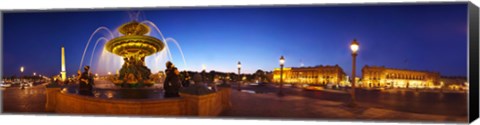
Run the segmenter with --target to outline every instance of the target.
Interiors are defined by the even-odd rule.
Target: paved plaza
[[[22,113],[22,114],[26,113],[30,114],[35,113],[46,113],[45,110],[45,105],[46,101],[45,94],[45,84],[41,84],[43,85],[38,85],[31,88],[21,89],[18,87],[2,88],[2,109],[3,113]]]
[[[231,98],[232,108],[223,112],[219,117],[228,118],[235,118],[288,119],[313,120],[366,120],[389,121],[393,120],[400,121],[418,121],[429,122],[433,121],[442,122],[466,122],[468,118],[459,116],[451,116],[405,112],[361,105],[361,106],[354,108],[347,107],[344,102],[318,99],[295,95],[289,95],[282,97],[278,97],[274,92],[266,93],[256,93],[249,91],[239,91],[233,88]],[[34,87],[21,90],[17,87],[2,89],[3,113],[37,114],[51,113],[44,111],[45,103],[45,90],[44,85],[39,85]]]
[[[442,93],[438,92],[426,92],[411,90],[399,90],[391,89],[379,91],[374,91],[362,89],[356,89],[356,102],[361,105],[383,109],[389,109],[397,111],[413,113],[452,116],[468,116],[467,97],[466,93],[452,93],[446,92]],[[307,97],[312,99],[333,101],[336,102],[347,102],[351,100],[350,94],[345,90],[326,89],[313,91],[300,88],[288,87],[284,87],[283,92],[291,96]],[[277,93],[279,88],[270,84],[265,85],[246,85],[242,87],[242,90],[257,93]]]
[[[255,94],[247,92],[241,92],[234,90],[236,91],[232,91],[232,108],[221,115],[225,116],[249,118],[262,118],[295,119],[310,119],[314,120],[321,119],[348,120],[365,120],[388,121],[396,120],[403,121],[421,121],[425,122],[429,121],[448,122],[466,122],[468,118],[464,117],[436,115],[403,112],[386,109],[376,108],[361,106],[357,108],[351,108],[347,106],[342,102],[320,100],[299,96],[290,96],[278,97],[275,93]]]

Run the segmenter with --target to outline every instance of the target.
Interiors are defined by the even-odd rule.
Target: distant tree
[[[266,73],[262,70],[258,69],[260,70],[257,70],[254,74],[254,79],[259,81],[260,82],[264,82],[266,79]]]
[[[213,70],[211,70],[209,74],[209,81],[210,83],[214,83],[215,78],[216,74],[217,73]]]
[[[12,80],[17,79],[17,76],[15,75],[13,75],[9,78]]]

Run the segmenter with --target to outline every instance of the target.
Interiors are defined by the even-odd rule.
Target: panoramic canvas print
[[[468,101],[467,60],[468,46],[467,3],[441,4],[353,5],[302,5],[296,6],[190,7],[117,9],[53,10],[23,11],[4,11],[2,15],[2,78],[1,84],[2,102],[2,114],[31,114],[109,116],[189,117],[315,120],[362,120],[432,122],[468,122]]]

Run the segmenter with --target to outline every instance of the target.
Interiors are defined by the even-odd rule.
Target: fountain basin
[[[119,98],[114,98],[108,99],[81,95],[67,92],[66,90],[60,90],[48,93],[46,95],[53,94],[57,98],[47,98],[47,107],[55,107],[54,112],[62,114],[103,115],[129,115],[152,116],[215,116],[231,106],[230,99],[230,88],[222,88],[218,91],[210,94],[202,95],[192,95],[180,93],[181,97],[164,99],[164,98],[129,99]],[[55,103],[48,103],[50,102],[57,102]]]
[[[160,51],[164,48],[164,44],[160,40],[150,36],[123,36],[112,39],[106,45],[106,50],[123,57],[133,56],[133,55],[145,57],[153,54]]]

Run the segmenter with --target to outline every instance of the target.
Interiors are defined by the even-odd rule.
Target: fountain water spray
[[[95,44],[90,58],[90,62],[89,65],[92,66],[92,63],[95,51],[97,46],[99,42],[103,40],[103,41],[107,42],[105,41],[109,41],[110,40],[105,38],[105,37],[101,37],[98,39],[97,40]]]
[[[169,38],[166,39],[166,42],[170,41],[171,42],[175,43],[175,44],[179,50],[182,57],[182,58],[185,68],[188,68],[187,63],[186,63],[184,55],[182,50],[178,42],[174,39],[169,37]]]
[[[153,27],[157,32],[160,36],[160,37],[166,46],[167,46],[166,51],[169,55],[170,60],[174,60],[172,58],[172,56],[168,48],[168,43],[167,43],[165,38],[163,34],[156,25],[157,24],[155,24],[152,22],[148,20],[147,20],[140,22],[140,23],[149,25]]]
[[[85,48],[83,53],[82,56],[79,67],[79,70],[81,70],[84,58],[90,42],[91,42],[92,39],[94,35],[96,35],[99,31],[104,30],[108,32],[110,34],[111,38],[114,38],[114,36],[110,29],[106,28],[108,27],[100,26],[102,27],[97,28],[90,36]]]

